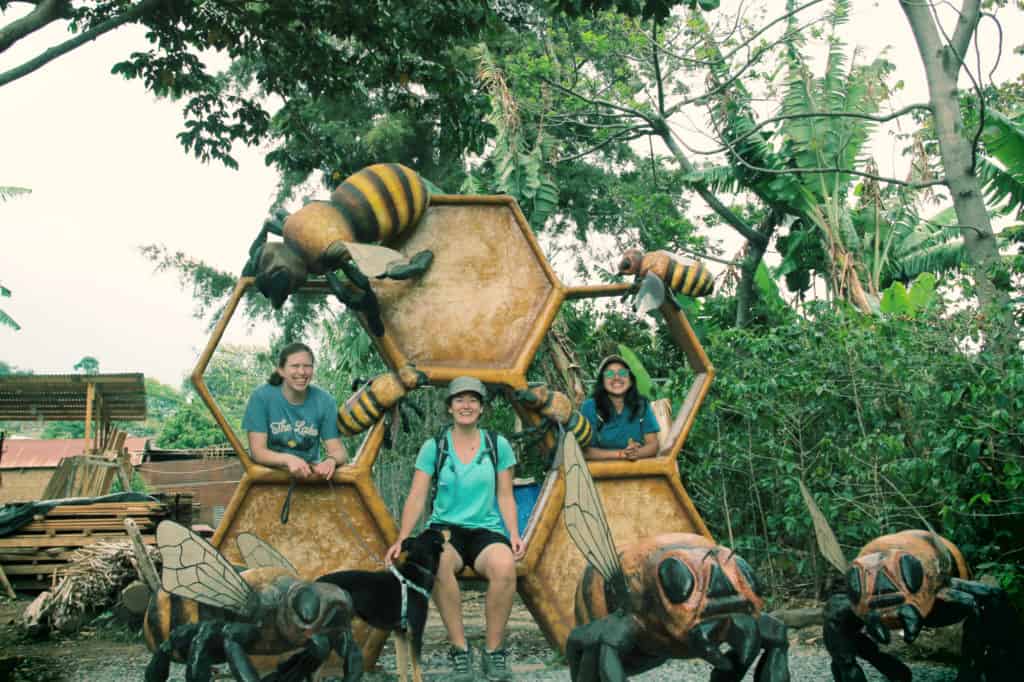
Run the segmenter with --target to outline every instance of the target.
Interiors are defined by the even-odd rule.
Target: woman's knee
[[[457,573],[461,571],[463,567],[463,562],[457,551],[450,545],[446,544],[439,559],[438,570],[438,578],[445,578],[450,577],[454,580]]]
[[[485,560],[482,572],[490,582],[514,583],[516,575],[515,559],[510,549],[506,545],[496,544],[490,548]]]

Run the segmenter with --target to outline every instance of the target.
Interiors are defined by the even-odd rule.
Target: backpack
[[[445,463],[450,454],[448,448],[448,441],[447,434],[451,428],[444,426],[435,438],[436,453],[434,471],[431,483],[431,489],[427,504],[427,514],[432,513],[434,500],[437,494],[439,477]],[[481,428],[482,442],[485,446],[491,460],[495,475],[495,489],[497,493],[498,461],[497,435],[487,430]]]

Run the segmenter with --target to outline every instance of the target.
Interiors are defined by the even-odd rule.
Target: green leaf
[[[935,276],[929,272],[925,272],[918,276],[912,285],[911,289],[908,296],[908,302],[912,310],[915,314],[926,309],[933,301],[935,296],[936,280]]]
[[[635,352],[628,347],[622,344],[618,344],[618,352],[626,362],[637,380],[637,389],[640,394],[651,400],[655,399],[651,377]]]
[[[896,282],[884,291],[880,306],[881,312],[891,315],[908,315],[912,314],[912,310],[911,303],[904,285],[900,282]]]

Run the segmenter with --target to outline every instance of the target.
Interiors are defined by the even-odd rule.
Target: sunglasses
[[[625,368],[622,369],[616,370],[609,369],[604,371],[604,377],[607,379],[612,379],[617,376],[623,378],[629,377],[629,370]]]

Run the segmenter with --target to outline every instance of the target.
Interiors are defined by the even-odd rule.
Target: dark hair
[[[306,344],[299,342],[294,342],[284,346],[279,352],[276,368],[283,368],[291,355],[301,352],[308,353],[315,363],[313,351]],[[283,384],[283,380],[279,373],[275,370],[267,379],[267,383],[275,386]]]
[[[623,364],[629,372],[630,380],[630,387],[624,396],[624,406],[628,413],[629,420],[635,419],[638,415],[642,417],[646,411],[647,401],[639,392],[636,385],[636,378],[630,367],[616,358],[603,363],[599,370],[591,396],[594,400],[597,413],[602,422],[609,422],[614,416],[612,402],[604,386],[603,373],[606,367],[612,363]]]

